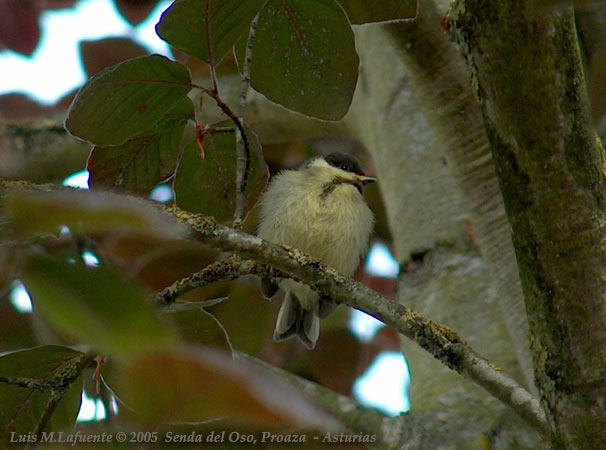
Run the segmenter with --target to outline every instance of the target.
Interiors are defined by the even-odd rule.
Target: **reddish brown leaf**
[[[274,429],[288,427],[311,427],[334,429],[338,426],[332,417],[313,404],[297,390],[285,385],[262,370],[240,361],[233,361],[227,354],[204,348],[152,352],[125,363],[119,387],[123,400],[136,411],[137,417],[144,425],[153,427],[168,422],[198,422],[215,418],[227,418],[229,422]]]
[[[314,378],[321,384],[344,395],[350,395],[352,384],[363,371],[369,363],[368,352],[364,352],[364,345],[346,328],[323,330],[315,350],[310,354],[309,365]]]
[[[99,248],[104,257],[124,270],[151,290],[156,292],[170,285],[175,281],[200,270],[213,261],[218,252],[194,243],[181,240],[168,240],[152,239],[148,237],[130,234],[116,234],[102,238],[99,244]],[[219,282],[189,292],[182,296],[181,300],[199,301],[228,295],[231,285],[227,282]]]
[[[137,234],[121,233],[114,233],[110,235],[102,238],[99,242],[99,248],[103,256],[116,265],[129,270],[136,265],[137,260],[153,252],[155,248],[162,245],[163,241],[159,239],[153,239],[147,236]],[[175,242],[170,241],[170,246]]]
[[[133,25],[136,25],[146,19],[158,2],[158,0],[115,0],[117,8],[126,20]]]
[[[148,52],[145,48],[128,38],[116,37],[118,38],[109,38],[93,41],[81,41],[79,45],[79,49],[87,76],[91,77],[107,67],[109,67],[129,59],[148,54]]]
[[[380,293],[387,298],[394,298],[396,283],[396,278],[379,277],[370,274],[365,270],[363,262],[354,273],[354,278],[372,289]]]
[[[153,251],[147,253],[132,265],[132,274],[140,281],[155,291],[161,290],[174,282],[202,269],[214,261],[218,255],[218,251],[192,242],[182,241],[163,242],[163,245],[154,247]]]
[[[45,115],[45,108],[25,95],[16,93],[12,94],[0,95],[0,119],[17,119],[30,118]]]
[[[35,338],[32,326],[32,315],[18,312],[8,300],[8,295],[0,295],[0,352],[2,352],[35,346],[38,343]]]
[[[76,0],[38,0],[38,2],[42,7],[42,8],[51,10],[60,9],[70,8],[75,4]]]
[[[31,55],[34,51],[38,43],[40,36],[40,30],[38,24],[38,17],[41,11],[37,2],[30,0],[5,0],[0,2],[0,40],[7,48],[26,55]]]
[[[72,102],[78,92],[79,88],[77,88],[64,95],[50,108],[51,112],[60,112],[64,113],[68,108]]]

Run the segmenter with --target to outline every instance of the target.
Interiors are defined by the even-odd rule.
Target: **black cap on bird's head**
[[[357,158],[349,154],[340,152],[333,152],[323,158],[329,165],[354,175],[354,179],[349,182],[355,185],[362,194],[364,184],[365,185],[376,181],[376,179],[365,175]]]
[[[349,154],[340,152],[334,152],[324,157],[325,161],[332,166],[348,172],[354,173],[358,175],[365,176],[364,172],[363,172],[359,162],[355,157]]]

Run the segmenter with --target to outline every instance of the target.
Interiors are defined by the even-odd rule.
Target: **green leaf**
[[[89,184],[92,188],[109,186],[123,190],[146,194],[156,185],[174,173],[184,128],[188,120],[194,118],[194,109],[191,100],[187,97],[183,97],[174,110],[169,113],[153,128],[140,137],[128,141],[122,145],[112,146],[95,146],[89,158],[87,168],[90,173]]]
[[[227,222],[232,221],[235,207],[236,189],[236,144],[234,132],[212,132],[205,139],[203,145],[205,153],[204,159],[199,154],[196,141],[191,141],[186,146],[178,168],[174,183],[176,202],[179,207],[192,212],[201,213],[214,216],[219,222]],[[251,154],[251,170],[249,174],[247,186],[247,199],[244,217],[251,210],[262,193],[268,178],[268,171],[261,152],[261,147],[255,134],[251,130],[246,130]],[[233,127],[233,122],[225,121],[213,125],[213,129],[228,127]]]
[[[206,20],[207,0],[177,0],[165,11],[156,27],[157,34],[164,40],[181,51],[194,56],[209,63]],[[231,49],[241,35],[249,29],[251,22],[264,4],[266,0],[232,0],[226,1],[216,0],[211,2],[209,19],[210,27],[210,42],[215,63],[219,62],[224,55]]]
[[[66,127],[73,135],[100,146],[118,145],[150,129],[186,96],[191,89],[191,82],[188,69],[183,65],[159,55],[152,55],[129,60],[104,70],[89,80],[79,91],[70,107],[66,121]]]
[[[14,378],[26,378],[36,381],[53,381],[54,378],[63,376],[77,365],[84,354],[66,347],[50,345],[9,353],[0,357],[0,377]],[[0,383],[0,446],[10,440],[10,433],[15,432],[14,436],[25,435],[33,431],[41,416],[50,398],[50,391],[44,391],[22,387],[4,383]],[[74,425],[80,407],[82,386],[82,379],[78,378],[67,391],[58,405],[52,417],[48,427],[45,431],[65,430]],[[20,448],[12,444],[9,448]]]
[[[260,13],[251,63],[251,85],[271,100],[297,112],[325,120],[339,120],[345,115],[349,108],[357,82],[359,59],[355,49],[353,32],[344,11],[334,0],[269,0]]]
[[[183,226],[177,224],[169,214],[136,200],[113,194],[93,192],[84,190],[68,190],[49,193],[19,192],[7,198],[7,207],[13,226],[20,234],[28,236],[46,233],[57,234],[62,226],[66,226],[75,234],[85,233],[92,234],[126,232],[157,237],[162,239],[182,237],[188,233]]]
[[[175,343],[176,339],[172,328],[159,318],[150,302],[145,291],[109,268],[101,266],[93,269],[79,263],[71,263],[53,258],[32,255],[27,262],[21,277],[31,296],[34,306],[48,322],[58,330],[107,354],[128,357],[135,353],[150,349],[167,347]]]
[[[192,350],[158,351],[143,355],[125,364],[117,390],[123,401],[136,412],[138,419],[146,426],[155,426],[168,422],[198,422],[215,418],[227,418],[229,422],[269,428],[298,426],[303,427],[334,428],[336,424],[334,419],[295,389],[287,386],[265,372],[247,363],[232,360],[228,354],[204,348]]]
[[[416,14],[417,3],[416,0],[401,0],[397,1],[391,0],[375,0],[371,1],[365,0],[338,0],[345,11],[349,19],[352,24],[360,24],[414,18]]]
[[[229,299],[215,305],[205,307],[213,314],[226,330],[234,348],[251,355],[258,355],[271,340],[276,318],[276,314],[270,302],[264,299],[258,286],[258,281],[244,278],[240,278],[230,284]],[[245,318],[246,326],[242,326],[242,319]]]
[[[197,303],[204,304],[208,302],[198,302],[191,304],[185,302],[181,302],[171,307],[167,307],[162,311],[169,316],[177,327],[181,336],[188,342],[201,344],[231,352],[232,348],[226,331],[218,320]]]

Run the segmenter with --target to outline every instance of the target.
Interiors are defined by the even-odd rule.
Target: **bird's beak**
[[[356,176],[357,180],[363,185],[366,185],[371,183],[376,182],[376,178],[367,176],[357,175]]]
[[[360,193],[361,194],[363,194],[364,188],[366,184],[372,183],[376,181],[376,178],[371,177],[363,175],[360,175],[354,174],[355,180],[354,184]]]

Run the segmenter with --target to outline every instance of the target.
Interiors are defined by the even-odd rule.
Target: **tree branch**
[[[251,164],[250,153],[244,145],[243,136],[239,131],[236,134],[237,166],[236,193],[236,206],[234,216],[234,225],[237,227],[242,223],[246,201],[246,191],[248,176]],[[241,75],[242,79],[241,84],[238,114],[238,119],[242,125],[243,121],[246,101],[250,85],[250,71],[252,59],[252,50],[254,43],[258,19],[258,14],[253,20],[250,27],[246,48],[245,57]]]
[[[378,319],[414,341],[440,361],[463,376],[472,380],[481,386],[492,395],[506,404],[541,433],[547,435],[548,431],[546,419],[538,400],[511,378],[502,373],[465,343],[456,333],[444,326],[430,321],[418,313],[379,295],[371,289],[341,275],[333,269],[322,264],[298,250],[269,243],[257,237],[218,224],[213,218],[184,211],[172,206],[169,211],[196,231],[199,239],[225,251],[232,251],[246,258],[252,258],[276,268],[343,304],[363,311]]]
[[[215,100],[218,107],[230,118],[237,128],[236,137],[236,149],[238,152],[237,160],[236,189],[236,207],[234,213],[234,224],[237,228],[243,220],[243,213],[246,201],[245,195],[247,183],[247,179],[250,168],[250,144],[244,128],[243,122],[241,117],[237,117],[228,105],[223,101],[215,90],[206,88],[198,85],[192,84],[192,86],[201,90]],[[240,153],[238,150],[238,135],[241,140],[245,159],[245,163],[243,169],[243,173],[240,169]]]
[[[174,283],[153,296],[154,301],[164,305],[168,305],[172,303],[180,296],[187,292],[214,282],[225,280],[233,280],[242,275],[251,274],[261,276],[269,276],[269,268],[265,265],[252,260],[244,260],[234,255],[225,260],[215,262],[209,265],[200,271],[193,274]]]
[[[507,405],[542,434],[547,435],[547,422],[538,400],[511,378],[501,372],[470,347],[453,331],[442,325],[432,322],[416,312],[380,295],[368,287],[349,279],[298,250],[266,242],[259,238],[219,224],[214,218],[185,211],[175,206],[169,207],[133,197],[134,202],[150,204],[171,213],[176,219],[193,230],[196,238],[224,251],[231,251],[244,258],[250,258],[279,270],[285,274],[305,283],[334,300],[367,313],[414,341],[448,367],[481,386],[490,394]],[[4,181],[5,188],[52,189],[49,185],[41,186]],[[238,265],[240,271],[248,266],[251,274],[260,270],[257,264],[244,261]],[[218,265],[212,270],[218,270]]]
[[[25,388],[29,389],[44,390],[49,388],[48,382],[42,381],[35,379],[24,377],[12,377],[0,376],[0,383],[3,383]]]
[[[26,450],[33,449],[37,442],[41,441],[42,434],[48,425],[53,414],[64,395],[72,384],[76,381],[83,371],[96,357],[96,353],[88,352],[80,357],[77,364],[67,369],[66,373],[56,379],[50,389],[51,394],[48,402],[37,424],[33,433],[36,439],[28,443]]]
[[[606,302],[603,263],[606,258],[605,204],[606,190],[603,168],[604,155],[592,127],[583,70],[572,6],[552,14],[538,14],[529,10],[524,2],[513,0],[480,1],[472,0],[454,1],[445,22],[452,38],[458,42],[472,74],[472,82],[479,98],[509,221],[526,303],[537,386],[549,417],[554,448],[601,448],[606,440],[606,415],[602,402],[606,395],[606,364],[602,355],[606,354]]]

